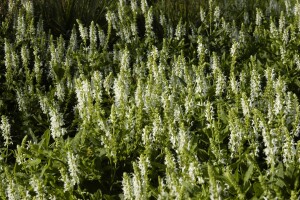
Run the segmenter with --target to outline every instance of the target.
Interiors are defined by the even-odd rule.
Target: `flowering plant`
[[[206,5],[200,4],[200,22],[193,22],[189,14],[177,20],[167,17],[159,5],[147,0],[119,0],[114,9],[108,9],[105,15],[105,25],[92,22],[88,25],[77,19],[69,36],[54,36],[44,31],[43,19],[35,17],[34,2],[29,0],[10,0],[8,4],[8,15],[2,24],[0,37],[3,42],[2,62],[0,66],[0,136],[0,195],[2,199],[232,199],[276,199],[298,199],[300,195],[299,179],[300,175],[300,123],[299,88],[300,62],[298,54],[300,23],[300,2],[290,0],[276,6],[269,1],[269,6],[258,4],[256,11],[244,12],[244,18],[231,21],[232,17],[224,14],[222,4],[212,0]],[[241,3],[237,9],[242,9],[245,3]]]

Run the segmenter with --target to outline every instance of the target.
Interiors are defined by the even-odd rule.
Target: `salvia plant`
[[[0,114],[0,199],[207,199],[300,199],[300,89],[300,60],[299,56],[300,26],[300,2],[296,0],[255,2],[251,0],[247,9],[247,1],[232,1],[232,7],[221,1],[211,0],[198,4],[191,0],[172,5],[182,14],[172,15],[163,5],[171,4],[172,0],[159,2],[147,0],[118,0],[115,6],[108,7],[102,17],[105,23],[94,21],[88,24],[79,19],[70,19],[74,1],[61,1],[67,20],[74,22],[68,34],[54,35],[45,29],[43,17],[35,15],[36,2],[28,0],[10,0],[5,3],[7,13],[1,15]],[[197,13],[198,19],[194,20],[190,8],[198,6]],[[236,18],[226,15],[231,9]],[[234,8],[241,11],[238,16],[234,14]]]

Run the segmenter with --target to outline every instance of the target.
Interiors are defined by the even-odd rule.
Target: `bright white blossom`
[[[230,52],[230,53],[232,57],[236,56],[236,53],[239,46],[239,43],[238,42],[234,42],[232,45]]]
[[[80,171],[79,171],[77,163],[78,163],[78,157],[79,156],[75,155],[69,151],[68,150],[67,154],[68,172],[69,170],[71,184],[74,186],[74,185],[79,183],[79,175]]]
[[[181,39],[185,36],[186,32],[185,24],[182,24],[182,21],[180,20],[176,27],[175,33],[175,37],[178,41],[179,40]]]
[[[261,92],[261,82],[259,73],[255,70],[252,70],[250,79],[250,83],[251,87],[250,86],[251,91],[250,96],[250,106],[253,106],[254,103],[257,97],[258,98],[260,96]]]
[[[133,193],[132,191],[132,187],[133,187],[131,179],[127,173],[124,173],[123,176],[122,182],[122,186],[124,197],[125,200],[129,200],[134,199]]]
[[[256,24],[257,26],[261,26],[263,15],[261,10],[257,8],[256,11]]]
[[[0,127],[2,136],[4,139],[4,146],[8,146],[8,145],[12,144],[12,140],[10,130],[11,132],[11,126],[9,122],[7,117],[3,115],[1,117],[1,123]]]
[[[217,22],[219,20],[220,16],[220,10],[219,6],[216,6],[214,12],[214,21]]]
[[[16,184],[15,184],[14,180],[8,180],[8,182],[6,190],[6,196],[8,199],[9,200],[17,200],[21,199],[18,189],[18,185]]]
[[[82,23],[78,20],[77,21],[77,22],[79,26],[79,30],[80,36],[84,43],[86,44],[86,42],[88,38],[88,32],[86,27],[84,27]]]
[[[148,9],[148,5],[147,0],[141,0],[141,9],[143,14],[145,14],[146,13]]]
[[[55,105],[55,107],[51,107],[49,108],[50,122],[50,128],[52,136],[54,139],[65,135],[66,131],[66,130],[67,129],[63,128],[64,124],[63,117],[61,113],[60,114],[56,107]]]
[[[223,95],[221,94],[225,91],[226,85],[226,78],[221,71],[222,70],[218,70],[216,82],[216,96],[218,96]]]
[[[209,102],[206,102],[205,111],[205,116],[208,123],[207,124],[208,128],[212,127],[214,125],[212,124],[214,120],[214,112],[213,107],[211,103],[212,102],[207,101]]]
[[[33,189],[36,194],[36,199],[41,200],[46,200],[46,198],[44,188],[45,188],[42,182],[42,179],[41,179],[35,175],[36,176],[33,176],[30,180],[30,185],[31,185]]]
[[[279,32],[282,33],[285,27],[286,23],[286,20],[283,12],[282,10],[279,20]]]

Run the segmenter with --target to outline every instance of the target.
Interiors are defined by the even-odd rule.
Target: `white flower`
[[[12,139],[10,133],[11,129],[11,125],[10,125],[7,117],[3,115],[1,117],[1,123],[0,127],[2,134],[3,139],[4,137],[4,146],[8,146],[8,145],[12,144]]]
[[[239,46],[239,43],[235,41],[232,45],[231,50],[230,48],[230,53],[232,57],[236,56],[236,53]]]
[[[141,0],[141,9],[143,14],[145,14],[147,12],[148,8],[148,4],[146,0]]]
[[[215,22],[219,20],[220,16],[220,10],[219,6],[216,6],[214,12],[214,20]]]
[[[206,101],[205,112],[205,116],[208,123],[207,125],[209,129],[213,124],[212,124],[214,120],[214,112],[212,104],[208,101],[207,103]]]
[[[186,32],[185,25],[181,23],[183,22],[180,20],[176,27],[175,34],[177,40],[179,40],[183,37],[185,36]]]
[[[286,11],[289,16],[291,11],[291,10],[290,6],[291,7],[290,1],[288,0],[283,1],[285,2]]]
[[[146,145],[149,145],[149,142],[151,146],[152,140],[150,138],[151,130],[149,126],[145,126],[142,131],[142,139],[143,145],[145,145],[147,147]]]
[[[190,143],[191,139],[187,131],[183,129],[183,127],[179,129],[178,136],[177,135],[178,143],[178,148],[179,152],[183,152],[185,149],[189,151],[190,149]]]
[[[237,80],[236,82],[235,74],[233,73],[231,73],[230,76],[230,81],[229,79],[232,92],[236,95],[237,94],[238,94],[239,89],[238,84]]]
[[[176,148],[177,147],[177,143],[178,141],[177,136],[174,125],[171,123],[169,123],[168,127],[168,131],[169,139],[172,145],[172,148]]]
[[[16,2],[12,0],[9,0],[8,3],[8,9],[9,13],[11,13],[15,7],[16,6]]]
[[[245,93],[242,94],[241,102],[243,114],[245,116],[249,116],[250,113],[249,108],[249,102],[247,97]]]
[[[48,102],[48,98],[46,96],[42,96],[41,94],[38,95],[39,101],[39,102],[41,109],[44,114],[47,114],[48,112],[49,106]]]
[[[143,196],[142,191],[142,187],[141,183],[140,176],[139,176],[135,173],[134,173],[132,178],[133,192],[135,198],[133,199],[144,199],[142,198]]]
[[[102,48],[105,44],[106,38],[104,31],[98,27],[98,34],[100,46],[102,46]]]
[[[58,111],[57,108],[53,107],[51,107],[49,108],[50,122],[50,126],[51,134],[54,139],[62,136],[65,135],[66,131],[66,129],[61,127],[64,126],[63,117]]]
[[[133,13],[137,13],[138,6],[137,5],[137,1],[136,0],[132,0],[130,1],[131,5],[131,9]]]
[[[265,76],[267,80],[267,81],[271,81],[272,82],[275,78],[274,69],[272,68],[267,68],[265,71]]]
[[[297,69],[299,72],[300,70],[300,59],[298,54],[297,53],[294,57],[294,62],[296,63]]]
[[[184,103],[185,108],[185,112],[186,114],[190,112],[194,113],[192,112],[194,112],[195,102],[195,98],[194,100],[193,96],[188,95],[187,97],[186,95],[185,101],[185,105]]]
[[[216,84],[216,96],[218,96],[222,95],[222,94],[226,87],[226,79],[222,72],[220,71],[222,70],[218,70]]]
[[[10,67],[12,62],[11,59],[12,59],[11,57],[12,45],[8,42],[6,38],[5,39],[4,47],[5,53],[5,64],[6,68],[9,68]]]
[[[6,190],[6,195],[8,199],[9,200],[17,200],[21,199],[19,195],[18,188],[18,184],[17,186],[13,180],[8,180],[8,182]]]
[[[162,178],[161,180],[159,177],[159,193],[157,199],[159,200],[163,200],[168,199],[169,196],[165,189],[166,187]]]
[[[99,71],[95,71],[93,74],[93,75],[91,79],[92,94],[94,99],[99,102],[102,102],[102,78],[103,80],[101,73]]]
[[[260,96],[261,90],[260,81],[260,77],[259,73],[255,70],[253,69],[251,73],[250,82],[251,88],[250,86],[251,92],[250,94],[251,106],[252,104],[255,100],[256,98]]]
[[[71,182],[73,186],[74,186],[74,185],[79,183],[79,170],[77,166],[78,158],[77,156],[73,156],[75,155],[69,151],[67,153],[67,159],[68,167],[71,179]]]
[[[197,50],[198,56],[199,58],[203,57],[204,53],[205,55],[205,50],[204,46],[202,42],[202,37],[199,36],[197,41],[198,47],[197,45]]]
[[[279,114],[281,111],[283,107],[283,104],[281,99],[281,95],[280,94],[276,94],[274,106],[274,111],[275,115]]]
[[[291,138],[291,137],[288,136],[290,135],[284,137],[284,142],[282,147],[283,153],[283,163],[288,164],[292,163],[294,160],[295,154],[296,156],[296,151],[295,144],[292,138]],[[288,132],[285,134],[289,134]]]
[[[69,42],[69,48],[74,51],[77,47],[77,33],[75,28],[73,28],[71,34]]]
[[[165,27],[166,25],[166,19],[164,15],[162,14],[161,13],[159,22],[161,26]]]
[[[42,64],[39,54],[38,50],[39,51],[37,48],[34,48],[33,55],[34,53],[34,69],[33,69],[36,79],[38,83],[39,84],[40,84],[42,75],[42,71],[41,68]]]
[[[137,87],[135,93],[135,102],[137,107],[140,108],[141,108],[142,104],[143,105],[144,96],[142,82],[139,78],[137,85]]]
[[[62,81],[58,83],[57,82],[56,87],[55,94],[60,101],[63,101],[64,100],[65,92],[65,88],[63,83]]]
[[[92,21],[90,27],[89,26],[89,31],[90,47],[93,48],[91,49],[96,48],[97,44],[97,39],[98,41],[97,35],[97,31],[95,25],[94,26],[94,21]]]
[[[271,21],[270,26],[270,32],[272,37],[276,37],[278,33],[277,28],[273,21]]]
[[[44,190],[43,188],[43,184],[41,180],[41,179],[36,176],[33,176],[30,180],[30,184],[32,187],[34,191],[37,195],[37,197],[36,195],[37,199],[42,200],[46,199],[45,196]]]
[[[26,46],[22,46],[21,49],[21,58],[24,66],[27,66],[28,64],[29,52],[27,47]]]
[[[147,177],[148,172],[148,168],[150,168],[150,162],[148,157],[142,154],[141,156],[140,154],[138,165],[142,179],[142,183],[143,182],[147,181],[145,179],[146,175]]]
[[[285,22],[286,24],[285,19],[284,13],[282,10],[281,13],[279,20],[279,32],[282,33],[285,27]]]
[[[24,95],[22,91],[21,93],[18,89],[16,92],[17,97],[17,101],[19,108],[20,111],[26,111],[26,107],[25,100],[26,100]]]
[[[229,113],[229,125],[230,133],[229,144],[229,148],[231,152],[231,157],[234,157],[234,155],[238,155],[239,152],[241,148],[241,143],[243,142],[244,136],[244,131],[242,126],[240,123],[240,122],[235,113],[235,110],[230,110]]]
[[[289,40],[289,31],[287,27],[286,30],[285,28],[282,36],[282,39],[284,43],[284,44],[288,44]]]
[[[34,13],[33,8],[33,3],[30,1],[25,1],[25,3],[23,3],[25,9],[27,13],[34,14],[33,11]]]
[[[131,26],[131,32],[133,36],[138,36],[138,28],[136,24],[137,23],[131,23],[130,28]]]
[[[260,122],[260,126],[262,131],[263,140],[265,148],[264,147],[264,152],[266,156],[266,161],[268,165],[274,166],[276,163],[276,155],[278,151],[279,147],[276,145],[278,145],[278,141],[277,137],[279,137],[278,132],[273,129],[270,130],[270,132],[268,132],[262,122]]]
[[[284,64],[286,64],[286,52],[287,54],[285,47],[284,46],[280,46],[280,53],[281,59]]]
[[[181,121],[183,115],[181,107],[178,105],[176,105],[174,109],[174,121],[179,121],[177,122]]]
[[[50,200],[57,200],[56,196],[52,194],[50,194],[49,197]]]
[[[201,22],[204,22],[205,20],[206,14],[203,8],[201,6],[200,8],[200,16]]]
[[[258,8],[256,8],[256,24],[257,26],[261,26],[261,22],[263,17],[262,11]]]
[[[92,114],[91,109],[90,110],[92,104],[93,98],[93,93],[92,91],[90,82],[82,76],[81,78],[77,78],[75,81],[75,90],[77,99],[77,103],[78,102],[76,106],[79,112],[79,114],[80,118],[84,120],[84,123],[88,122],[90,119]]]
[[[110,23],[114,29],[117,29],[116,24],[117,19],[115,13],[114,13],[110,11],[109,10],[106,14],[106,19],[109,25]]]
[[[126,103],[127,102],[130,91],[130,72],[129,63],[130,59],[129,55],[129,51],[127,49],[122,53],[121,60],[120,73],[119,73],[117,78],[115,79],[113,88],[114,90],[115,98],[115,102],[117,106],[124,106]]]
[[[134,199],[132,192],[132,189],[133,185],[131,179],[126,172],[125,174],[124,172],[122,182],[122,186],[124,197],[125,200],[129,200]]]
[[[294,15],[299,16],[300,14],[300,4],[298,1],[294,6]]]
[[[153,122],[153,126],[152,131],[151,140],[154,142],[158,141],[159,138],[157,138],[160,133],[161,135],[162,127],[162,121],[160,116],[158,115],[160,114],[156,114],[156,116]]]
[[[209,181],[209,187],[210,199],[213,200],[220,200],[221,198],[219,193],[218,192],[217,183],[215,179],[215,175],[213,171],[212,166],[208,165],[208,169]]]
[[[26,31],[26,27],[25,20],[23,15],[19,16],[18,15],[17,22],[17,31],[16,38],[17,42],[21,42],[24,39]]]
[[[213,55],[211,59],[211,68],[214,74],[215,74],[217,70],[219,67],[219,60],[217,54],[214,52],[213,51]]]
[[[224,20],[224,18],[221,19],[222,24],[221,25],[224,31],[228,33],[230,31],[229,28],[229,24],[225,22],[227,21]]]
[[[152,31],[153,29],[152,25],[153,23],[153,12],[152,8],[150,8],[147,13],[145,21],[146,35],[147,37],[152,38],[154,37],[154,32]]]
[[[280,113],[282,109],[284,104],[284,100],[282,96],[284,93],[285,95],[286,88],[285,84],[280,78],[276,81],[275,81],[273,86],[275,90],[276,94],[275,95],[274,110],[275,114],[276,115]]]
[[[69,191],[71,190],[74,185],[73,184],[71,180],[68,175],[68,174],[64,168],[62,168],[59,170],[61,174],[61,180],[64,184],[64,192]]]
[[[84,27],[82,23],[78,20],[77,21],[77,22],[79,26],[79,32],[82,39],[85,44],[86,44],[86,43],[88,36],[88,32],[86,27]]]
[[[197,173],[197,169],[199,169],[199,164],[197,163],[196,165],[196,162],[193,162],[189,163],[188,169],[188,173],[190,180],[194,183],[196,183],[197,179],[196,181]]]
[[[247,24],[249,23],[249,13],[246,11],[244,11],[244,18],[243,16],[244,20],[244,23]]]

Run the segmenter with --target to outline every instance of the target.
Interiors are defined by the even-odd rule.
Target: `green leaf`
[[[250,164],[250,165],[248,169],[245,174],[244,179],[244,184],[248,182],[253,173],[254,166],[252,165],[254,164]]]
[[[16,172],[14,175],[20,178],[24,178],[24,179],[28,178],[28,174],[20,172]]]
[[[60,67],[61,66],[55,65],[54,64],[53,69],[58,81],[60,81],[64,76],[65,70]]]
[[[284,188],[286,186],[285,182],[281,179],[277,179],[276,183],[275,184],[281,188]]]
[[[283,179],[284,177],[284,172],[283,165],[284,164],[280,163],[277,168],[276,176],[279,177]]]
[[[40,143],[40,148],[43,147],[46,149],[47,149],[49,144],[50,138],[50,131],[48,128],[44,133],[42,137],[42,139]]]
[[[255,184],[254,182],[253,188],[256,195],[254,196],[258,197],[262,195],[261,194],[263,193],[263,190],[260,183],[256,182]]]
[[[30,167],[38,165],[41,163],[41,159],[36,159],[32,160],[28,162],[28,166],[32,166]]]

